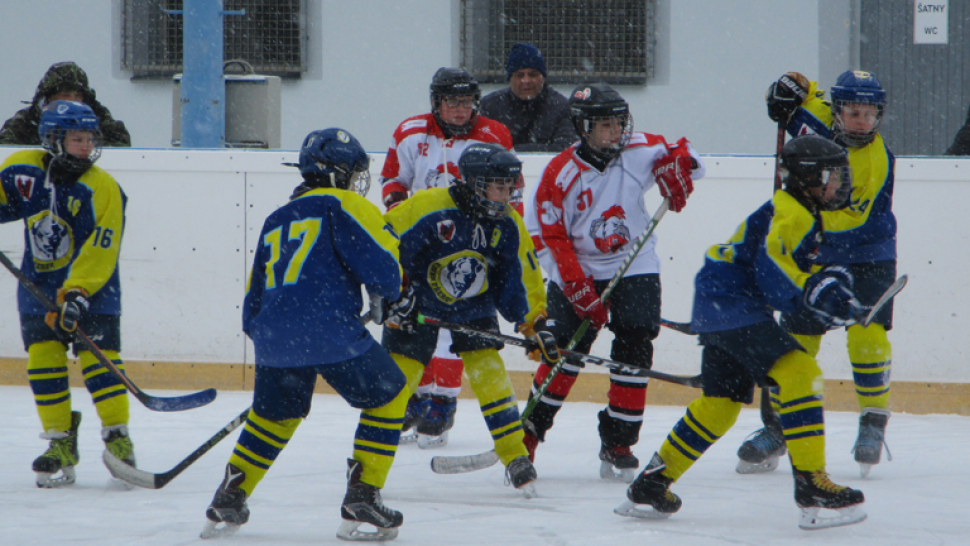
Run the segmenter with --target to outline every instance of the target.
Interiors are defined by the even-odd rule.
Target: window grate
[[[242,60],[248,62],[258,74],[298,77],[307,70],[305,53],[307,40],[305,16],[307,0],[224,0],[223,10],[245,10],[245,15],[228,15],[224,17],[224,59],[229,60]],[[123,69],[131,70],[135,77],[166,77],[182,71],[183,45],[183,30],[182,15],[166,13],[175,10],[182,10],[182,0],[125,0],[123,15]]]
[[[655,0],[461,0],[461,44],[463,64],[482,82],[505,82],[507,78],[504,67],[510,47],[517,42],[531,42],[541,50],[547,65],[547,81],[554,83],[579,83],[593,80],[619,84],[645,84],[652,75],[652,57],[654,42]]]

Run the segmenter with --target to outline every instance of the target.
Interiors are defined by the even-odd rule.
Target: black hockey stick
[[[664,373],[645,368],[560,348],[560,353],[565,360],[577,363],[592,364],[631,373],[638,373],[644,376],[667,382],[695,388],[701,387],[701,376],[681,376]],[[523,347],[528,351],[539,349],[537,343],[529,339],[506,335],[500,333],[476,329],[465,325],[435,319],[419,314],[419,323],[446,329],[511,345]]]
[[[119,459],[108,450],[103,451],[103,460],[114,476],[130,484],[147,489],[161,489],[232,432],[246,421],[251,408],[247,408],[198,448],[169,471],[161,473],[150,473],[130,466]]]
[[[94,355],[98,360],[104,366],[121,381],[130,392],[147,408],[154,411],[165,412],[181,411],[200,407],[210,403],[215,399],[217,391],[212,388],[186,395],[174,397],[158,397],[147,394],[142,391],[110,360],[84,332],[79,326],[74,333],[75,339]],[[50,300],[42,290],[38,287],[0,251],[0,261],[37,300],[50,312],[59,312],[57,305]]]
[[[661,326],[674,330],[687,335],[698,335],[691,329],[691,323],[676,322],[661,318]]]

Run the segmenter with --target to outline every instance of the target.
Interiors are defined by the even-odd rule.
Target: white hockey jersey
[[[454,180],[460,178],[457,164],[461,154],[469,145],[477,143],[497,143],[510,150],[513,146],[509,131],[503,124],[479,115],[472,130],[467,134],[446,139],[431,113],[410,117],[399,125],[392,138],[382,171],[382,200],[391,193],[402,192],[410,195],[422,189],[451,186]]]
[[[647,210],[643,197],[656,183],[653,174],[654,162],[682,145],[698,165],[691,173],[695,181],[705,175],[704,163],[688,141],[682,138],[674,145],[668,145],[662,136],[635,132],[628,145],[601,173],[575,154],[580,144],[575,144],[555,157],[543,171],[540,181],[527,198],[525,218],[542,266],[551,280],[561,287],[591,275],[596,280],[610,280],[629,253],[633,241],[646,229],[653,213]],[[626,272],[625,276],[659,273],[660,263],[655,251],[656,235],[652,235]]]

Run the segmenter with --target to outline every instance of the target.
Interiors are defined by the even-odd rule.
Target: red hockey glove
[[[691,170],[692,162],[690,157],[682,154],[670,154],[656,160],[654,164],[653,174],[659,187],[662,196],[669,199],[669,209],[674,212],[680,212],[686,205],[687,199],[693,190],[693,183],[691,177]]]
[[[576,313],[581,319],[589,319],[594,328],[600,329],[609,321],[608,307],[602,303],[595,289],[592,275],[580,281],[567,283],[562,292],[573,306]]]

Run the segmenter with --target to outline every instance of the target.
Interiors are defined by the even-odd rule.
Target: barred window
[[[547,80],[551,83],[577,83],[596,81],[618,84],[645,84],[652,75],[656,0],[461,0],[461,53],[464,66],[481,82],[507,82],[505,66],[508,53],[514,43],[529,42],[540,48],[547,65]]]
[[[256,73],[289,77],[299,77],[307,70],[306,55],[306,0],[224,0],[223,10],[245,10],[245,15],[227,15],[223,17],[224,35],[224,60],[245,60],[252,66]],[[135,77],[166,77],[182,71],[183,47],[183,15],[171,12],[184,9],[182,0],[125,0],[123,8],[122,68],[133,72]]]

